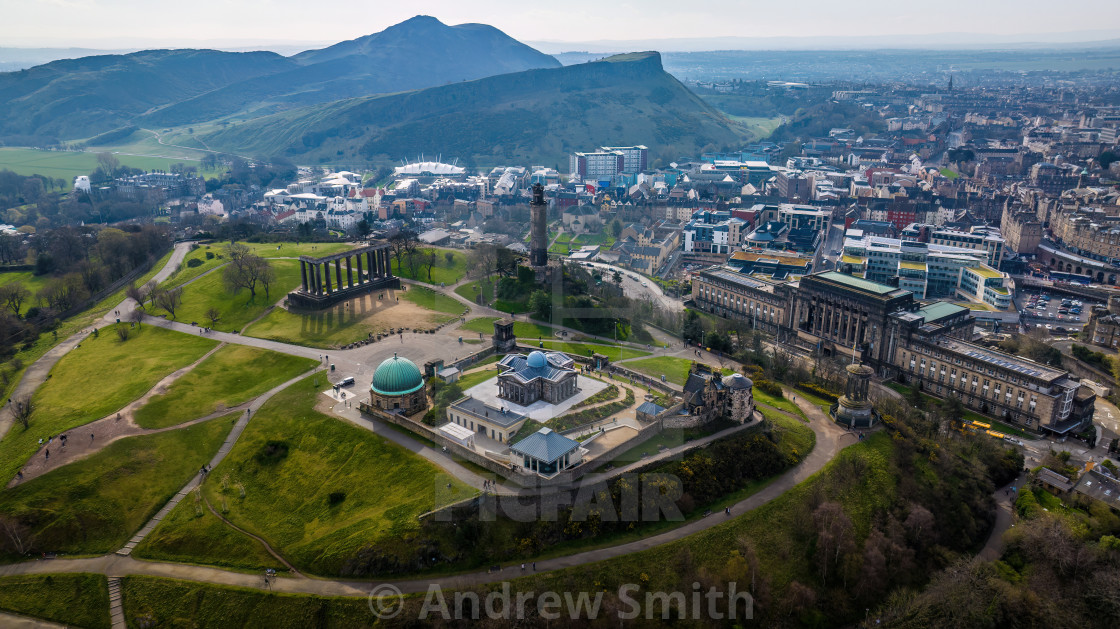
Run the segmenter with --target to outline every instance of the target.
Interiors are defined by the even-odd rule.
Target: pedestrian
[[[49,449],[46,449],[45,452],[45,459],[48,460],[49,460],[49,453],[50,455]]]
[[[521,565],[521,570],[524,571],[526,566],[525,565],[523,562]]]
[[[95,437],[94,433],[90,433],[90,437],[91,443],[93,442]]]
[[[23,475],[22,471],[17,471],[17,479],[18,481],[22,481],[23,477]]]
[[[533,571],[536,571],[536,562],[533,562],[532,567]]]
[[[40,437],[38,441],[38,445],[41,446],[43,445],[43,438]]]

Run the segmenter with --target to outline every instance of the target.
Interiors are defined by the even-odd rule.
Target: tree
[[[220,313],[216,307],[210,307],[205,313],[207,317],[212,323],[216,323],[220,317]]]
[[[4,547],[14,554],[23,555],[27,554],[32,548],[34,544],[34,534],[27,526],[13,516],[4,515],[0,517],[0,532],[3,536],[0,540],[4,540]]]
[[[546,321],[550,318],[552,303],[551,296],[546,291],[540,290],[536,290],[531,293],[528,302],[528,306],[537,319]]]
[[[454,253],[450,251],[446,251],[444,254],[445,259],[448,267],[452,267],[454,263],[454,257],[455,259]]]
[[[19,316],[22,306],[30,296],[30,291],[17,281],[0,288],[0,299],[8,309],[12,311],[13,315]]]
[[[610,228],[612,235],[616,239],[620,239],[623,228],[621,223],[618,219],[612,221]]]
[[[432,269],[438,259],[438,252],[434,249],[427,249],[423,255],[425,263],[427,267],[427,273],[428,281],[432,283]]]
[[[158,291],[157,302],[158,306],[169,313],[174,321],[176,317],[176,310],[182,302],[182,292],[181,288],[175,288],[168,290],[162,290]]]
[[[414,248],[414,242],[416,239],[416,233],[410,229],[403,229],[389,237],[389,243],[391,255],[396,259],[398,272],[403,268],[402,264],[404,256]]]
[[[682,330],[682,336],[686,342],[694,342],[702,340],[704,333],[702,324],[697,313],[691,310],[687,312]]]
[[[236,295],[242,289],[248,289],[250,293],[250,300],[255,299],[256,291],[258,285],[265,287],[266,297],[270,286],[274,281],[275,275],[270,263],[266,260],[252,253],[248,247],[239,243],[232,243],[226,250],[230,261],[223,269],[222,278],[227,289]]]
[[[129,336],[129,328],[122,324],[116,325],[116,330],[118,337],[121,342],[127,341]]]
[[[853,524],[844,511],[841,504],[829,501],[821,503],[813,512],[813,521],[817,531],[816,559],[820,573],[821,582],[825,584],[830,573],[835,571],[841,564],[841,560],[845,554],[852,552],[855,548],[853,537]]]
[[[612,278],[613,280],[620,288],[622,283],[623,279],[622,273],[615,269]]]
[[[131,317],[132,322],[136,324],[137,328],[140,328],[142,324],[142,320],[145,312],[139,309],[134,309],[131,314],[130,319]]]
[[[372,230],[370,225],[368,221],[363,218],[356,224],[356,232],[360,237],[364,237],[368,235]]]
[[[126,289],[125,293],[127,297],[135,301],[139,308],[144,308],[144,303],[146,299],[146,295],[142,287],[138,287],[134,284],[130,284]]]
[[[12,413],[15,420],[22,425],[25,430],[29,427],[29,421],[34,411],[34,404],[30,395],[14,399],[11,401],[12,409]]]

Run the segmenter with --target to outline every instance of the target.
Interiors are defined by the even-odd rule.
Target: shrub
[[[215,256],[213,252],[209,251],[205,251],[205,258],[208,260],[214,259]]]
[[[838,402],[838,395],[833,393],[821,385],[809,382],[798,383],[795,388],[809,393],[822,398],[830,402]]]
[[[254,455],[254,459],[261,465],[266,465],[275,464],[283,460],[288,454],[289,446],[285,441],[270,440]]]
[[[754,380],[754,388],[774,397],[783,397],[783,391],[780,385],[768,380]]]
[[[187,266],[191,268],[202,266],[204,263],[201,259],[193,258],[187,261]]]
[[[338,491],[334,492],[331,492],[328,497],[329,505],[333,506],[337,505],[341,503],[345,500],[346,496],[345,492]]]

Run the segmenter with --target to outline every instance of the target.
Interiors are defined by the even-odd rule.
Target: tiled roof
[[[573,451],[579,447],[579,442],[559,434],[546,427],[518,442],[511,445],[511,451],[523,456],[528,456],[547,463],[556,461],[566,454]]]

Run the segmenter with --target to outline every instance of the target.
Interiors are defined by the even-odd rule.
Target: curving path
[[[260,576],[204,566],[140,561],[127,556],[112,554],[99,557],[38,561],[0,566],[0,576],[69,572],[93,572],[115,577],[133,575],[174,578],[215,584],[256,588],[262,587]],[[807,457],[793,469],[787,471],[761,490],[731,507],[732,515],[737,516],[769,502],[822,469],[842,448],[856,442],[842,438],[850,434],[837,426],[811,403],[798,399],[796,403],[809,419],[809,425],[816,435],[816,445]],[[366,596],[374,583],[391,583],[405,593],[424,592],[433,583],[449,588],[461,588],[512,578],[521,574],[519,569],[508,567],[496,573],[485,571],[457,575],[393,581],[371,580],[367,581],[320,579],[293,577],[275,580],[272,585],[275,591],[325,596]],[[552,571],[622,556],[678,540],[728,521],[727,515],[713,514],[658,535],[629,543],[536,561],[537,572]]]

